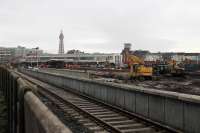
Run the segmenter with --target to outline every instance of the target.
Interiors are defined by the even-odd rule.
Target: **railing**
[[[37,90],[37,89],[29,83],[21,78],[13,71],[1,66],[0,69],[0,91],[2,91],[7,103],[8,113],[8,121],[9,121],[8,125],[9,133],[71,133],[71,131],[47,108],[39,99],[34,92],[38,91]]]

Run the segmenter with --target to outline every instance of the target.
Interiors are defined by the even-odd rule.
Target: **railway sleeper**
[[[100,108],[82,108],[85,110],[89,112],[99,112],[102,111],[100,112],[108,111],[108,109]]]
[[[96,116],[100,115],[113,114],[113,112],[109,111],[105,112],[100,112],[90,113],[93,115],[98,115]]]
[[[71,113],[75,113],[76,112],[72,109],[68,109],[62,108],[62,110],[71,114]]]
[[[147,127],[132,129],[125,129],[121,131],[124,133],[156,133],[156,131],[153,127],[155,126],[149,126],[151,127]]]
[[[104,130],[105,131],[96,131],[93,133],[110,133],[108,132]]]
[[[123,120],[127,120],[127,118],[122,116],[118,116],[120,117],[107,118],[102,118],[102,120],[107,122],[112,121],[116,121],[121,120],[119,121]]]
[[[87,110],[100,110],[105,109],[105,108],[97,106],[95,107],[96,106],[92,107],[81,107],[82,109]]]
[[[98,126],[96,124],[92,122],[87,122],[89,123],[82,123],[84,126],[89,127]]]
[[[100,108],[100,106],[96,105],[79,105],[75,104],[78,106],[82,108]]]
[[[122,121],[118,120],[120,121],[114,121],[108,122],[109,124],[114,126],[115,125],[123,125],[137,123],[135,121],[131,120],[120,120]]]
[[[73,101],[69,100],[75,104],[81,104],[85,105],[90,104],[94,104],[88,101]]]
[[[88,119],[82,119],[78,120],[78,121],[83,124],[83,123],[87,124],[85,123],[90,123],[92,122]]]
[[[82,99],[77,97],[77,95],[76,97],[75,95],[73,96],[77,98],[68,98],[69,101],[74,102],[89,102],[87,101]]]
[[[117,114],[105,114],[101,115],[94,115],[97,116],[99,118],[106,118],[119,117],[121,115]]]
[[[146,126],[140,123],[133,123],[133,124],[119,125],[113,126],[116,128],[121,129],[119,130],[126,129],[133,129],[146,127]]]
[[[73,117],[77,117],[81,115],[78,113],[71,113],[70,115]]]
[[[90,103],[82,103],[78,102],[68,101],[70,102],[74,104],[74,105],[81,106],[92,106],[96,105],[97,106],[96,104]]]
[[[95,132],[96,131],[104,131],[104,129],[98,126],[94,126],[96,127],[88,127],[88,129]]]

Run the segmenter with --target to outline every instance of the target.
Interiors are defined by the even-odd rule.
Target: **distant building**
[[[122,64],[122,55],[118,53],[105,54],[101,53],[96,53],[92,54],[86,53],[80,53],[78,54],[46,54],[40,55],[40,62],[46,62],[53,59],[56,60],[64,60],[74,62],[80,62],[85,63],[90,62],[97,63],[103,63],[108,62],[117,66],[121,66]],[[34,59],[34,56],[27,56],[26,61],[27,62],[35,62],[37,61],[35,57]]]
[[[172,60],[178,61],[176,62],[178,63],[188,60],[186,61],[190,61],[190,63],[195,64],[199,64],[200,60],[200,53],[177,53],[172,56]]]
[[[0,64],[10,63],[8,62],[10,61],[12,52],[12,48],[10,48],[0,47]]]
[[[15,48],[14,58],[15,57],[25,57],[27,53],[26,52],[26,48],[21,46],[17,46],[17,48]]]
[[[58,54],[64,54],[64,39],[63,41],[64,37],[62,30],[59,36],[59,49]]]
[[[82,54],[85,53],[79,50],[73,50],[75,49],[67,51],[67,54]]]
[[[144,60],[144,61],[149,62],[163,61],[162,54],[160,53],[149,53],[145,55]]]
[[[32,56],[34,55],[35,57],[37,53],[38,56],[42,54],[44,52],[41,50],[36,50],[36,48],[29,49],[25,47],[19,46],[17,47],[8,48],[4,47],[0,47],[0,63],[17,63],[25,61],[25,58],[28,58],[26,57],[31,55]]]
[[[160,54],[162,54],[162,57],[163,61],[168,61],[173,60],[173,56],[177,54],[176,53],[170,52],[165,52]]]
[[[43,54],[43,50],[38,49],[34,48],[28,48],[20,46],[15,47],[17,48],[11,48],[13,52],[12,55],[12,57],[18,57],[25,58],[27,56],[31,55],[35,55],[37,53],[39,55]]]

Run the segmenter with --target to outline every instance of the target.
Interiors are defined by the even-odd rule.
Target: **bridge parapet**
[[[32,85],[18,76],[15,72],[6,68],[1,66],[0,69],[0,91],[2,91],[7,103],[8,113],[8,121],[9,121],[8,125],[9,133],[71,133],[70,129],[69,129],[50,111],[39,99],[35,93],[37,92],[37,87]]]

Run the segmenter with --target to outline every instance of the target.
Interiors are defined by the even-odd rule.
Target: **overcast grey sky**
[[[38,46],[48,52],[52,52],[56,53],[58,50],[58,38],[60,30],[63,29],[64,35],[65,51],[72,49],[79,49],[86,52],[121,52],[124,42],[129,42],[133,44],[132,49],[146,49],[154,52],[161,51],[175,51],[196,52],[200,52],[200,0],[0,0],[0,46],[4,46],[11,47],[19,45],[30,47],[34,47]]]

